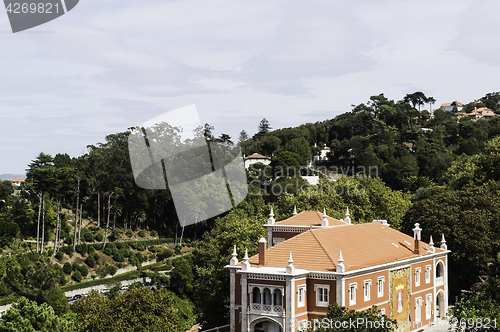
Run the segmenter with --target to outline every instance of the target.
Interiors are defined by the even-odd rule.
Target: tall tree
[[[258,128],[258,132],[259,134],[263,134],[267,133],[272,129],[269,122],[266,118],[263,118],[260,122]]]

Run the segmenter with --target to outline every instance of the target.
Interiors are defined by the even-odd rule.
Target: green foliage
[[[141,230],[138,232],[138,236],[141,237],[145,237],[146,235],[145,231],[143,230]]]
[[[169,249],[164,249],[162,252],[158,251],[158,254],[156,256],[158,262],[161,261],[162,261],[173,256],[175,252]]]
[[[86,243],[83,243],[76,245],[75,249],[77,253],[80,253],[82,255],[86,255],[88,251],[88,245]]]
[[[72,270],[75,271],[79,270],[80,266],[80,264],[76,262],[75,261],[72,265]]]
[[[170,274],[170,289],[178,295],[182,297],[188,297],[192,294],[193,288],[193,284],[194,278],[192,269],[191,264],[187,259],[182,258],[177,260],[176,261],[173,269]]]
[[[38,332],[66,332],[71,326],[71,321],[57,316],[53,308],[46,303],[39,305],[33,301],[29,301],[26,297],[21,297],[7,312],[2,315],[2,317],[5,321],[0,323],[0,332],[7,332],[29,331]]]
[[[96,266],[96,262],[94,256],[90,255],[86,258],[85,262],[88,266],[92,268]]]
[[[95,291],[84,297],[74,305],[73,311],[82,316],[76,327],[75,331],[94,332],[121,331],[176,332],[183,330],[180,325],[180,318],[174,303],[173,297],[161,291],[153,291],[147,288],[132,288],[123,294],[115,298],[111,299],[98,294]]]
[[[159,235],[158,234],[156,230],[152,230],[150,233],[151,237],[155,237]]]
[[[82,278],[83,278],[81,272],[78,270],[77,270],[73,273],[72,278],[73,280],[78,283],[81,282]]]
[[[126,236],[130,238],[131,237],[133,236],[133,233],[131,229],[127,229],[126,233],[125,231]]]
[[[85,265],[80,265],[79,270],[82,276],[85,277],[88,275],[89,271],[88,267]]]
[[[58,251],[55,256],[55,258],[59,260],[61,263],[62,261],[64,257],[64,256],[63,252],[59,251]]]
[[[104,235],[103,234],[99,232],[100,233],[96,233],[95,237],[95,241],[100,242],[102,242],[104,238]]]
[[[124,262],[125,260],[124,256],[120,253],[116,254],[113,257],[113,259],[117,262]]]
[[[364,311],[359,311],[345,308],[335,303],[329,306],[329,311],[326,318],[324,318],[316,322],[316,323],[319,328],[314,329],[315,331],[324,332],[346,331],[351,332],[365,331],[370,332],[392,332],[397,325],[397,321],[389,318],[374,306]],[[308,326],[307,331],[312,331],[315,326]],[[351,322],[357,322],[354,324]],[[358,322],[361,324],[358,326]]]
[[[183,248],[179,245],[177,245],[176,247],[175,245],[174,252],[176,255],[180,255],[181,253],[181,249]]]
[[[472,283],[478,276],[486,274],[488,266],[493,262],[500,244],[500,197],[497,192],[480,187],[473,187],[460,190],[451,190],[439,193],[414,203],[404,218],[403,227],[403,232],[410,234],[415,223],[419,223],[422,229],[422,239],[427,243],[431,234],[435,241],[441,239],[441,234],[445,235],[447,247],[452,252],[448,254],[449,264],[449,275],[453,277],[453,282],[449,284],[450,296],[460,295],[460,290],[470,288]]]
[[[65,262],[67,263],[64,263],[63,268],[62,267],[63,272],[69,275],[73,270],[72,266],[69,262]]]

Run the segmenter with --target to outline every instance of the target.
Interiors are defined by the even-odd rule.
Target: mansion
[[[343,220],[338,220],[317,211],[294,212],[291,218],[276,223],[272,209],[267,224],[267,239],[261,238],[259,242],[259,254],[249,258],[246,252],[242,262],[237,259],[236,247],[228,267],[230,274],[230,332],[294,332],[307,327],[308,322],[325,317],[329,310],[328,305],[336,303],[349,309],[365,310],[375,305],[387,316],[400,322],[407,323],[407,327],[397,330],[406,331],[419,330],[446,314],[448,299],[448,274],[447,247],[443,234],[440,247],[435,247],[431,236],[429,243],[422,242],[419,224],[413,229],[413,237],[391,228],[386,220],[375,220],[371,223],[352,224],[348,210]]]

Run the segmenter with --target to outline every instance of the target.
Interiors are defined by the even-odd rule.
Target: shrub
[[[95,236],[95,241],[100,242],[102,242],[104,238],[104,235],[103,234],[99,232],[99,234],[98,232]]]
[[[85,265],[81,265],[79,268],[79,270],[82,276],[84,276],[84,277],[88,275],[89,271],[88,267]]]
[[[72,270],[75,271],[79,270],[80,266],[77,262],[74,262],[72,266]]]
[[[75,248],[76,252],[82,254],[80,255],[84,255],[87,254],[88,248],[87,244],[86,243],[82,243],[75,246]]]
[[[138,236],[141,237],[145,237],[146,235],[144,230],[140,230],[138,233]]]
[[[62,267],[63,272],[69,275],[73,271],[72,266],[69,262],[65,262],[67,263],[64,263],[63,268]]]
[[[144,251],[146,249],[144,245],[142,243],[138,243],[136,246],[136,250],[140,251]]]
[[[85,262],[88,266],[92,268],[95,267],[96,263],[96,261],[93,255],[89,255],[86,259]]]
[[[133,233],[131,229],[128,229],[126,232],[126,236],[130,238],[131,237],[133,236]]]
[[[94,237],[91,232],[87,231],[84,235],[84,237],[83,235],[85,241],[88,242],[92,242],[94,241]]]
[[[152,253],[153,254],[151,254],[148,256],[149,260],[154,260],[156,256],[156,255]]]
[[[92,247],[96,250],[102,250],[103,248],[103,243],[95,243],[97,244],[93,244]]]
[[[146,257],[147,256],[145,256],[141,253],[139,252],[135,254],[135,255],[140,262],[145,261]]]
[[[166,249],[161,252],[157,254],[157,261],[162,261],[173,256],[174,254],[174,252],[173,251],[169,249]]]
[[[150,252],[155,253],[157,252],[157,247],[153,245],[151,246],[149,246],[148,249]]]
[[[158,235],[157,231],[154,230],[150,232],[150,236],[155,237]]]
[[[73,237],[70,235],[66,237],[64,241],[64,243],[68,245],[72,245],[73,243]]]
[[[100,256],[96,253],[94,253],[93,256],[97,264],[98,263],[100,262]]]
[[[121,254],[119,253],[115,255],[114,254],[113,259],[117,262],[124,262],[125,260],[124,256]]]
[[[182,254],[181,253],[181,251],[182,247],[178,245],[176,246],[174,251],[176,255]]]
[[[104,249],[104,253],[109,256],[113,255],[112,254],[112,250],[108,247],[107,247]]]
[[[59,260],[61,263],[64,257],[64,255],[62,251],[58,251],[55,256],[55,258]]]
[[[129,264],[136,266],[140,264],[138,263],[140,263],[138,258],[135,256],[131,256],[129,259]]]
[[[121,232],[117,229],[116,229],[112,231],[109,237],[110,240],[114,241],[121,238]]]
[[[132,254],[130,250],[128,249],[122,248],[124,249],[120,249],[119,252],[122,255],[127,258],[129,258]]]
[[[73,273],[72,278],[75,282],[81,282],[82,278],[82,275],[80,271],[78,270]]]
[[[95,249],[93,245],[89,245],[88,248],[88,254],[91,255],[95,252]]]

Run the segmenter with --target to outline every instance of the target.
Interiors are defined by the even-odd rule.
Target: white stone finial
[[[298,213],[297,212],[296,205],[294,205],[294,208],[293,215],[297,215]]]
[[[419,223],[415,223],[415,228],[413,230],[414,234],[414,238],[415,240],[419,240],[420,242],[421,238],[421,233],[422,229],[419,227]]]
[[[295,273],[295,268],[293,264],[292,252],[290,251],[288,260],[288,264],[286,268],[286,272],[287,274],[291,274]]]
[[[430,238],[430,242],[429,243],[430,247],[428,248],[428,252],[435,253],[435,249],[433,239],[431,234]]]
[[[235,244],[234,249],[232,255],[232,257],[230,261],[230,265],[232,266],[236,266],[238,264],[237,253],[236,246]]]
[[[351,220],[349,210],[347,206],[345,216],[346,217],[342,220],[347,224],[351,224]]]
[[[245,257],[244,255],[242,266],[242,270],[248,270],[250,267],[250,263],[247,261],[249,260],[248,253],[247,249],[245,249]]]
[[[345,267],[343,263],[344,260],[343,259],[342,254],[340,249],[338,260],[338,263],[336,268],[336,272],[345,272]]]
[[[446,241],[444,235],[443,233],[442,236],[441,244],[440,248],[444,250],[448,250],[447,249]]]
[[[329,225],[329,224],[326,213],[326,209],[324,207],[323,218],[321,221],[321,226],[324,227],[328,227]]]
[[[274,215],[273,211],[273,207],[271,205],[271,210],[269,215],[268,224],[270,225],[275,223]]]

